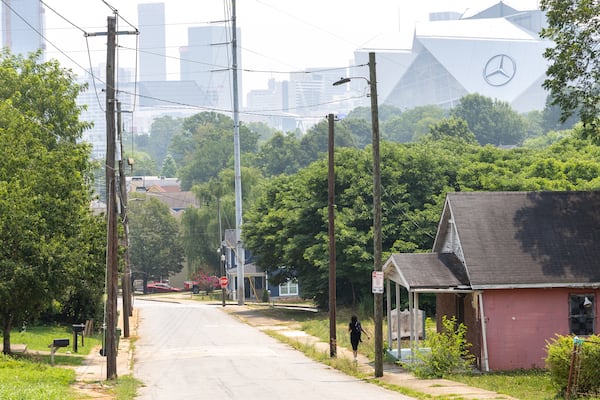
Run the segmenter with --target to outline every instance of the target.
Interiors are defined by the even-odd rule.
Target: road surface
[[[314,361],[256,329],[243,323],[219,309],[220,305],[211,305],[186,301],[176,302],[148,301],[137,298],[135,305],[139,312],[140,318],[137,331],[140,338],[135,342],[134,363],[134,376],[145,384],[138,392],[140,400],[207,399],[215,400],[234,399],[275,399],[298,400],[325,399],[355,399],[402,400],[411,398],[353,378]]]

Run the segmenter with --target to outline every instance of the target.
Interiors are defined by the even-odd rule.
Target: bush
[[[471,344],[466,342],[465,338],[467,329],[464,324],[457,324],[455,317],[448,319],[443,315],[442,326],[442,332],[435,332],[429,335],[427,339],[423,342],[424,347],[430,349],[430,351],[416,351],[416,360],[404,366],[418,377],[423,378],[441,378],[453,373],[469,373],[474,360],[474,356],[467,351]]]
[[[575,349],[576,350],[577,358],[572,374],[571,393],[588,394],[594,395],[600,393],[600,337],[596,335],[590,336],[583,340],[573,336],[566,336],[558,335],[553,339],[547,342],[546,348],[547,350],[546,365],[551,377],[553,383],[560,393],[566,393],[569,381],[569,377],[572,357]]]

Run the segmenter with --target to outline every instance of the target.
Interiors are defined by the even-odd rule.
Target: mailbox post
[[[73,333],[73,349],[76,354],[78,351],[78,335],[81,335],[82,340],[81,343],[83,347],[84,345],[84,333],[85,325],[83,324],[74,324],[72,325]]]

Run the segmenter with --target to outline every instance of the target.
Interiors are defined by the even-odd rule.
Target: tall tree
[[[170,151],[179,167],[178,173],[183,190],[188,190],[195,184],[206,182],[218,175],[220,171],[234,165],[234,133],[233,120],[226,115],[212,112],[203,112],[187,118],[183,122],[182,132],[174,137],[171,145]],[[256,153],[258,149],[258,135],[242,125],[239,129],[240,141],[240,149],[242,153]]]
[[[523,117],[511,108],[507,102],[492,99],[475,93],[467,95],[461,98],[459,104],[450,113],[455,117],[461,118],[467,122],[470,130],[474,133],[477,140],[481,145],[489,144],[498,145],[513,145],[520,144],[526,136],[527,131],[527,127]]]
[[[547,77],[542,86],[550,91],[552,98],[552,105],[560,105],[561,113],[561,122],[566,122],[571,115],[577,111],[587,133],[595,137],[599,136],[600,91],[598,85],[600,81],[600,49],[598,45],[598,36],[600,32],[600,22],[597,17],[600,13],[600,3],[596,1],[566,0],[542,0],[540,4],[542,10],[546,12],[547,25],[540,33],[541,37],[552,40],[554,44],[545,50],[544,55],[550,62],[546,73]]]
[[[130,250],[130,258],[134,276],[143,279],[145,292],[148,280],[165,279],[175,273],[180,272],[183,268],[183,250],[180,242],[178,222],[170,212],[169,207],[156,198],[142,195],[129,201]]]
[[[94,279],[96,273],[90,274],[88,269],[96,268],[99,258],[97,242],[105,238],[96,234],[99,230],[90,229],[86,224],[98,224],[90,212],[91,188],[90,147],[77,141],[88,124],[79,121],[80,110],[75,101],[81,87],[77,85],[71,72],[60,68],[57,62],[40,62],[40,52],[26,58],[3,52],[0,61],[0,150],[4,156],[0,160],[0,279],[0,319],[3,335],[3,352],[10,353],[10,330],[14,324],[33,319],[54,300],[65,300],[64,292],[74,283],[73,276]],[[80,259],[82,248],[95,253]]]

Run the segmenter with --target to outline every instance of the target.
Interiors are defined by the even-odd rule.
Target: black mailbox
[[[74,352],[78,352],[78,335],[81,335],[82,339],[82,347],[84,344],[84,337],[83,333],[85,329],[85,325],[83,324],[74,324],[72,325],[73,333],[73,346]]]
[[[56,348],[63,347],[67,347],[69,344],[69,339],[67,338],[63,338],[65,339],[54,339],[52,344],[51,347]]]

